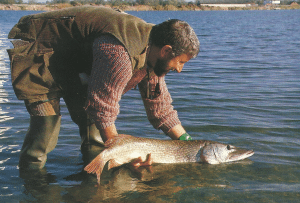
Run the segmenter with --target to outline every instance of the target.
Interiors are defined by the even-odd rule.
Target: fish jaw
[[[253,155],[254,153],[254,151],[252,150],[236,149],[236,151],[231,153],[229,157],[228,158],[227,162],[231,162],[238,161],[245,159]]]
[[[207,142],[203,148],[202,148],[200,156],[201,157],[201,161],[206,163],[213,164],[217,164],[229,162],[239,161],[247,158],[253,155],[254,154],[254,150],[247,150],[236,148],[235,146],[212,142]]]

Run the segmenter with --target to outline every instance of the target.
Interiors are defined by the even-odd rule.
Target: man
[[[191,138],[181,125],[176,112],[171,104],[172,100],[165,83],[164,78],[165,74],[172,70],[181,72],[183,65],[198,54],[200,45],[196,35],[191,27],[185,22],[177,20],[170,20],[154,26],[136,17],[104,7],[78,7],[32,15],[22,17],[9,33],[9,38],[22,40],[13,41],[14,49],[8,50],[11,62],[13,87],[18,99],[24,100],[27,109],[30,115],[30,125],[21,150],[19,168],[42,168],[46,162],[47,154],[56,147],[60,126],[60,116],[59,99],[63,98],[68,108],[72,119],[79,127],[83,150],[85,144],[98,145],[118,134],[114,123],[119,112],[119,102],[123,94],[138,85],[145,107],[149,121],[156,129],[160,129],[173,139],[187,140]]]

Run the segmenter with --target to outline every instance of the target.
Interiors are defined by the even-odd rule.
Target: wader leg
[[[81,152],[83,157],[84,164],[88,164],[91,161],[100,153],[104,150],[104,142],[103,142],[99,131],[96,126],[93,122],[90,122],[93,120],[87,119],[86,125],[80,126],[79,125],[81,140]]]
[[[81,148],[87,148],[87,147],[91,148],[91,145],[102,146],[103,148],[104,144],[104,143],[101,136],[99,131],[96,126],[93,120],[87,118],[86,123],[86,125],[83,125],[79,126],[81,139]]]
[[[63,97],[66,104],[72,120],[78,125],[81,138],[81,152],[83,156],[83,162],[88,163],[104,149],[104,144],[101,137],[100,133],[95,124],[93,120],[89,118],[84,109],[84,107],[86,99],[87,98],[83,96],[87,93],[83,90],[77,94],[70,92]]]
[[[51,116],[30,116],[30,125],[23,144],[20,155],[19,164],[20,169],[39,169],[43,168],[46,162],[47,158],[47,154],[54,149],[57,143],[59,131],[60,131],[61,116],[57,115]]]

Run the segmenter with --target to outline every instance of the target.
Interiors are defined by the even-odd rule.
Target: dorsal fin
[[[121,142],[125,140],[123,139],[128,139],[134,137],[130,135],[121,134],[119,134],[110,139],[105,142],[105,147],[108,148],[114,145],[116,145]]]

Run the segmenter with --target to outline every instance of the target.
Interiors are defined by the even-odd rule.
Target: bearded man
[[[8,50],[11,62],[13,88],[18,99],[24,100],[27,110],[30,115],[30,125],[24,141],[20,155],[19,168],[43,168],[46,162],[47,154],[54,149],[57,143],[61,120],[60,109],[60,98],[64,99],[72,119],[78,125],[82,143],[82,150],[87,145],[99,145],[118,134],[115,123],[119,110],[119,103],[121,96],[131,89],[138,86],[150,123],[157,129],[161,130],[172,139],[187,140],[191,139],[181,124],[177,114],[172,105],[172,100],[163,77],[170,71],[176,71],[180,73],[185,63],[198,55],[200,43],[194,31],[186,22],[174,19],[155,25],[151,24],[131,15],[108,8],[101,7],[83,6],[26,16],[22,17],[9,33],[9,39],[19,39],[13,41],[14,49]]]

